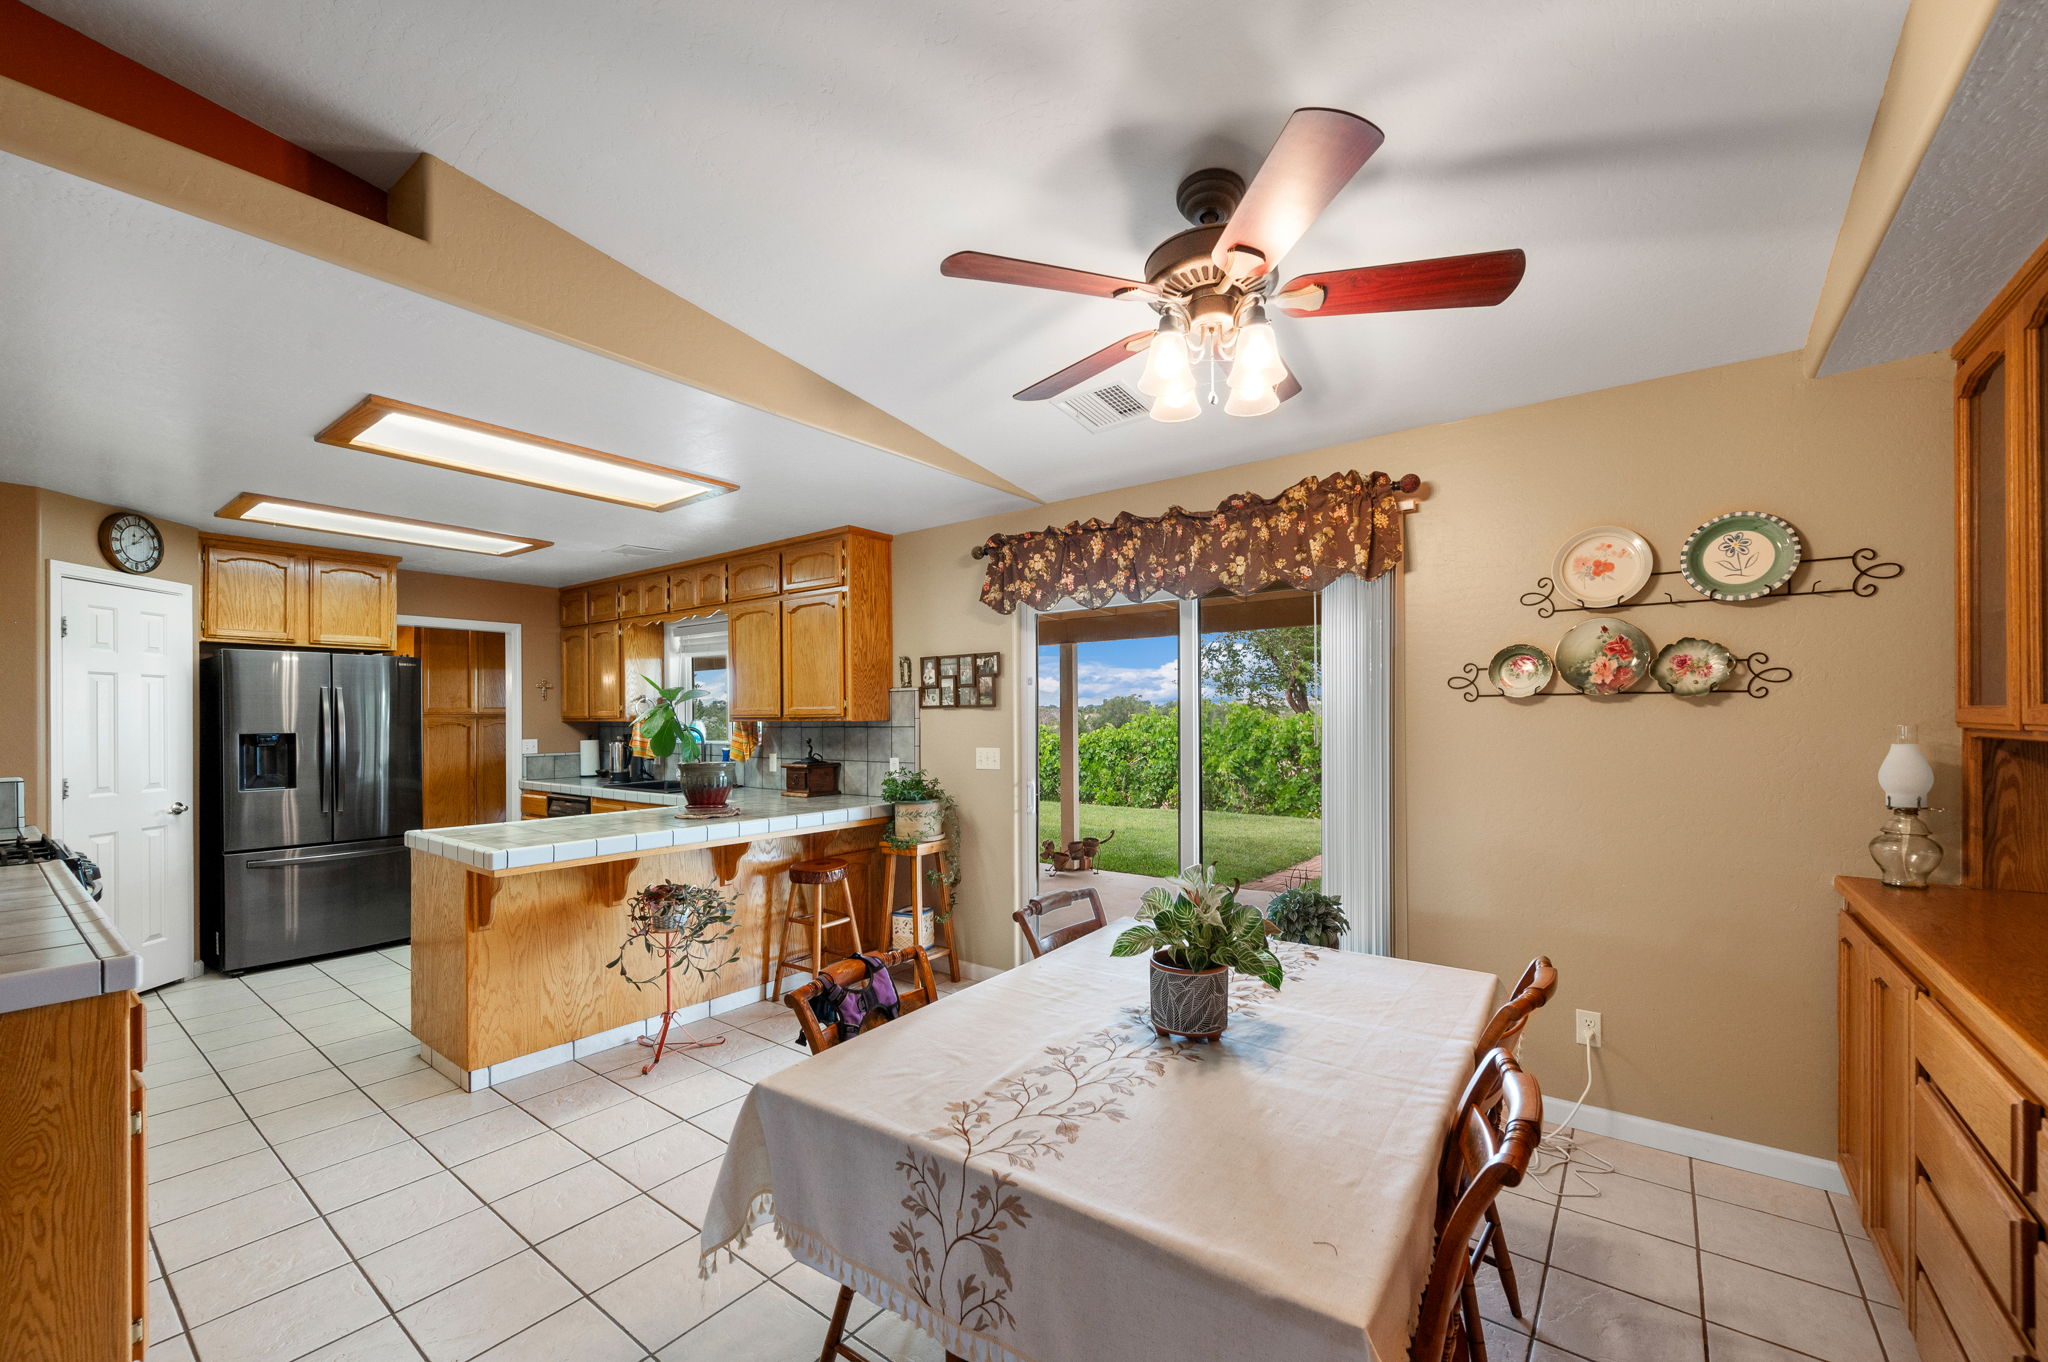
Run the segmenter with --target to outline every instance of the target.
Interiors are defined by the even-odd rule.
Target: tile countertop
[[[0,1012],[16,1011],[133,989],[140,981],[140,961],[120,934],[59,861],[0,867]]]
[[[410,849],[450,858],[487,873],[541,870],[554,863],[633,854],[675,846],[715,846],[879,821],[890,817],[894,806],[869,796],[849,795],[788,799],[776,791],[743,787],[734,789],[730,806],[739,810],[737,818],[697,820],[681,819],[668,807],[407,832],[404,840]],[[557,789],[561,792],[585,793],[586,787],[572,782],[522,782],[522,788]],[[649,792],[612,790],[606,797],[635,798]]]

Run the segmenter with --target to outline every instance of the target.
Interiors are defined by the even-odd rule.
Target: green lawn
[[[1321,853],[1320,819],[1212,812],[1203,815],[1205,859],[1215,864],[1222,879],[1250,881],[1307,860]],[[1170,876],[1181,868],[1175,857],[1179,810],[1084,804],[1080,806],[1079,834],[1102,837],[1113,831],[1116,839],[1103,847],[1097,863],[1099,869],[1154,876]],[[1055,803],[1040,804],[1041,839],[1058,836],[1059,810]]]

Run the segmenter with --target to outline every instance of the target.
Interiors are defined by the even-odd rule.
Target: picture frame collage
[[[1000,653],[990,653],[925,656],[919,660],[918,677],[919,708],[991,708],[997,705],[996,677],[1000,674]]]

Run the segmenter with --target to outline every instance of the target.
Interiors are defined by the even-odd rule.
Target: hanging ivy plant
[[[724,950],[732,935],[737,895],[727,896],[713,887],[664,881],[644,887],[628,900],[630,930],[618,953],[606,966],[637,987],[660,982],[671,967],[690,976],[708,976],[740,959],[739,947]],[[651,972],[639,979],[627,961],[637,943]]]

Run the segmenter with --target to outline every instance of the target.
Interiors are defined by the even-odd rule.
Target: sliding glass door
[[[1220,875],[1253,890],[1270,891],[1320,881],[1322,842],[1322,654],[1317,594],[1283,589],[1242,597],[1209,597],[1193,603],[1199,625],[1199,821],[1200,859],[1217,866]]]

